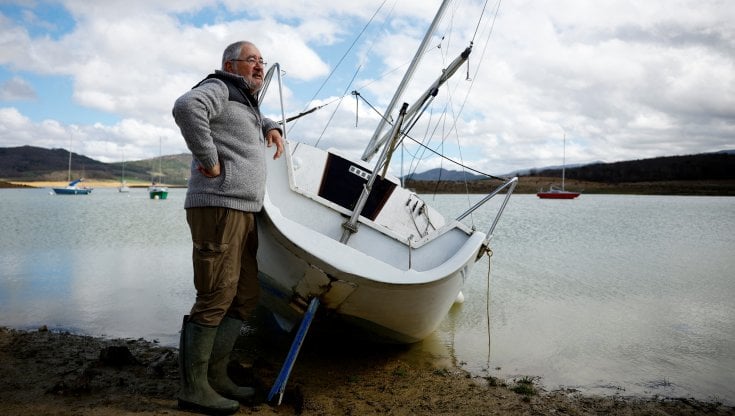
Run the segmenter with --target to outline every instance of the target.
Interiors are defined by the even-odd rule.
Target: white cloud
[[[735,15],[735,3],[712,1],[589,2],[567,0],[503,2],[488,47],[483,49],[492,19],[486,18],[480,26],[470,65],[484,62],[481,73],[471,73],[473,84],[465,80],[466,66],[440,94],[452,96],[449,111],[457,111],[464,101],[467,87],[474,86],[463,110],[473,117],[458,124],[466,135],[462,140],[473,151],[463,153],[463,159],[474,168],[493,173],[560,163],[562,136],[567,135],[567,162],[610,161],[735,148],[735,28],[728,17]],[[331,70],[382,1],[350,2],[331,0],[315,3],[280,0],[224,1],[182,1],[116,0],[100,2],[69,0],[62,2],[71,17],[72,32],[52,36],[31,35],[29,28],[57,27],[29,8],[21,21],[13,21],[0,10],[0,69],[9,75],[0,79],[0,146],[31,144],[52,147],[64,147],[72,130],[79,135],[75,150],[104,161],[120,160],[123,149],[128,159],[156,155],[160,136],[164,138],[164,153],[186,152],[170,113],[173,101],[218,66],[223,47],[234,40],[253,39],[268,60],[283,65],[287,116],[303,111],[322,80]],[[326,103],[343,92],[359,64],[363,65],[350,91],[360,85],[363,96],[382,111],[387,103],[439,1],[413,1],[405,5],[386,5],[369,30],[367,42],[356,45],[343,71],[334,75],[341,83],[327,84],[316,98]],[[416,98],[474,34],[478,7],[472,2],[462,2],[461,7],[476,6],[471,12],[453,5],[445,22],[454,21],[455,31],[443,31],[442,50],[434,47],[441,41],[436,37],[424,62],[429,70],[417,72],[416,79],[424,84],[409,86],[404,100]],[[11,100],[45,98],[53,92],[38,87],[34,80],[48,75],[70,77],[75,105],[112,115],[115,122],[78,124],[65,118],[65,109],[58,108],[58,115],[35,117]],[[354,97],[346,96],[320,145],[341,147],[351,154],[360,154],[378,117],[361,101],[357,115]],[[292,137],[314,143],[338,105],[334,103],[295,124]],[[445,139],[445,146],[456,144],[456,132],[436,130],[436,140]],[[266,99],[268,114],[277,114],[275,93]],[[421,123],[415,131],[423,133],[427,128]],[[385,20],[389,11],[398,19]],[[439,120],[438,109],[430,117]]]
[[[17,109],[13,108],[0,108],[0,133],[4,135],[13,130],[19,129],[24,127],[28,125],[29,121],[27,117],[23,116]]]

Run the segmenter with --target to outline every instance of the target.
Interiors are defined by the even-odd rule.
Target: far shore
[[[609,183],[582,181],[568,178],[565,183],[565,189],[587,194],[648,195],[707,196],[735,196],[735,180],[714,180],[641,182],[631,183]],[[405,186],[420,194],[485,194],[494,188],[493,181],[473,181],[466,184],[461,182],[409,181]],[[514,194],[534,194],[543,189],[548,189],[551,184],[560,185],[559,178],[539,177],[520,177]],[[0,188],[44,188],[63,187],[67,186],[67,181],[52,181],[4,180],[0,179]],[[93,188],[117,188],[121,183],[117,180],[103,180],[87,179],[81,185]],[[152,184],[143,181],[128,181],[128,188],[146,188]],[[186,184],[173,184],[159,183],[170,188],[186,188]]]
[[[8,181],[6,182],[0,181],[0,188],[7,187],[36,188],[62,188],[68,185],[68,181]],[[81,183],[81,186],[87,187],[95,189],[102,188],[117,188],[122,184],[118,181],[102,180],[86,180]],[[146,188],[150,186],[150,183],[142,182],[128,182],[127,185],[130,188]],[[181,188],[186,186],[180,185],[171,185],[163,183],[157,183],[157,185],[164,186],[171,188]]]

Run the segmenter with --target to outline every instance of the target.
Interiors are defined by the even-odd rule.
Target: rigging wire
[[[342,95],[338,101],[338,103],[324,127],[316,142],[314,146],[317,147],[324,135],[324,134],[329,127],[341,104],[343,100],[347,95],[346,91]],[[350,90],[350,87],[359,73],[361,67],[358,67],[348,85],[347,84],[346,90]]]
[[[419,166],[419,162],[417,161],[418,153],[413,153],[408,150],[402,141],[403,149],[413,157],[408,169],[409,175],[415,174],[416,170]],[[429,137],[430,129],[433,124],[432,120],[434,115],[433,108],[430,108],[429,119],[426,125],[426,132],[424,133],[424,137]],[[427,153],[424,149],[423,154]]]
[[[480,171],[464,164],[463,163],[445,155],[438,151],[433,149],[429,146],[414,138],[406,132],[402,133],[403,137],[408,138],[420,147],[434,154],[439,157],[460,167],[491,179],[501,180],[502,181],[507,180],[505,178]],[[361,99],[380,117],[385,118],[377,109],[360,94],[355,91],[355,95]],[[392,124],[389,120],[385,120],[389,123]],[[438,128],[438,123],[435,128]]]
[[[488,257],[488,267],[486,279],[486,317],[487,339],[487,362],[486,371],[490,375],[491,347],[491,276],[492,258],[493,254],[492,250],[488,246],[486,249],[486,254]]]
[[[388,70],[371,80],[359,85],[353,92],[362,90],[375,83],[382,80],[388,76],[409,64],[411,60],[409,60]],[[359,38],[358,36],[348,50],[343,56],[333,71],[329,75],[325,81],[309,102],[312,102],[316,96],[326,83],[327,80],[332,76],[336,69],[341,63],[351,49]],[[384,0],[380,7],[376,11],[363,29],[360,35],[365,31],[367,27],[372,21],[384,5],[386,0]],[[344,95],[321,106],[320,108],[342,99]],[[388,13],[388,17],[391,15],[396,5],[397,1],[396,0]],[[301,112],[300,114],[289,119],[290,120],[295,119],[302,115]],[[304,115],[312,112],[312,110],[303,111]],[[366,52],[368,55],[372,49],[372,45]],[[384,28],[387,24],[387,19],[383,26]],[[436,47],[441,49],[441,43]],[[426,51],[424,55],[428,54],[430,51]],[[385,121],[389,122],[390,121],[387,117]]]
[[[329,74],[308,102],[311,103],[318,95],[347,56],[365,32],[374,19],[378,14],[385,4],[387,0],[383,0],[383,1],[378,8],[374,13],[355,38],[352,43],[342,56]],[[290,126],[289,131],[291,131],[296,123],[295,123]],[[309,106],[307,104],[307,108],[304,109],[305,112]]]
[[[456,125],[459,118],[458,116],[463,113],[466,104],[475,81],[477,73],[479,73],[481,65],[477,65],[473,76],[469,78],[469,61],[468,64],[468,80],[470,84],[466,91],[465,96],[454,119],[454,123],[451,130],[457,133]],[[493,30],[496,19],[499,12],[500,4],[502,0],[498,0],[494,15],[483,50],[480,55],[479,62],[483,61]],[[469,45],[473,45],[479,30],[481,22],[485,13],[489,0],[485,0],[476,28],[471,41]],[[461,156],[461,146],[460,148],[460,158]]]
[[[422,148],[427,151],[439,156],[442,160],[446,160],[464,169],[486,177],[491,179],[502,180],[506,180],[504,178],[486,173],[470,167],[464,164],[460,149],[460,162],[433,149],[428,145],[417,140],[412,137],[407,133],[403,133],[403,136],[408,138]],[[390,120],[371,104],[359,91],[406,65],[404,64],[396,67],[384,73],[379,77],[361,85],[351,92],[352,95],[363,100],[378,116],[384,119],[390,124],[392,124]],[[470,86],[467,91],[458,112],[454,113],[454,120],[449,130],[457,135],[457,118],[462,113],[469,98],[469,93],[472,89],[476,76],[480,69],[479,64],[474,71],[474,76],[468,79]],[[334,70],[329,73],[328,79],[334,74],[336,67],[340,65],[350,50],[351,50],[384,5],[387,0],[384,0],[357,37],[347,51],[340,59]],[[347,94],[348,87],[343,95],[329,102],[313,108],[304,111],[296,116],[291,117],[287,120],[294,120],[327,106],[335,102],[341,103],[344,98]],[[502,0],[498,0],[497,4],[489,32],[487,37],[488,41],[485,45],[481,53],[479,61],[482,62],[485,55],[490,38],[492,34]],[[486,0],[483,5],[481,13],[470,43],[471,46],[479,32],[483,18],[485,14],[489,0]],[[411,162],[412,167],[409,171],[409,175],[418,167],[419,163]],[[357,69],[350,82],[350,86],[353,83],[361,68]],[[315,98],[327,82],[325,81],[319,89],[314,95]],[[436,48],[442,49],[441,44],[445,39],[444,35]],[[413,153],[406,151],[416,160],[418,153]],[[337,110],[335,109],[327,124],[334,118]],[[323,136],[326,129],[325,127],[318,139],[317,144]],[[445,116],[439,119],[446,123]],[[444,139],[442,139],[440,146],[443,146]],[[447,105],[445,105],[444,113],[446,113]],[[469,61],[468,63],[468,75],[469,73]],[[292,129],[295,123],[291,125]],[[423,159],[423,156],[418,159]]]
[[[487,38],[479,58],[474,75],[470,78],[470,69],[469,60],[467,63],[467,79],[471,85],[467,88],[466,93],[458,112],[453,129],[457,133],[456,126],[456,120],[458,120],[459,116],[463,111],[473,87],[486,53],[494,27],[497,16],[499,12],[500,5],[502,0],[498,0],[493,19],[488,32]],[[473,45],[478,32],[489,0],[486,0],[483,7],[476,29],[470,44]],[[465,181],[466,194],[469,204],[469,189],[467,181]],[[461,160],[462,159],[461,146],[458,146]],[[471,213],[471,221],[474,221],[474,215]],[[459,141],[458,134],[457,136],[457,141]]]
[[[411,60],[409,60],[382,73],[373,79],[360,84],[353,92],[362,90],[373,84],[382,80],[391,74],[399,70],[409,64]],[[343,99],[344,95],[332,100],[324,104],[307,109],[294,116],[288,118],[287,122],[296,120],[301,117]],[[327,77],[317,91],[308,102],[309,103],[313,102],[317,96],[342,62],[359,38],[359,35],[350,47],[340,59],[339,62]],[[384,1],[379,8],[373,15],[360,34],[361,35],[383,6],[387,0]],[[296,123],[293,123],[289,128],[290,131]],[[372,50],[372,46],[366,53],[367,55]],[[441,49],[440,43],[436,48]],[[387,117],[385,121],[389,121]],[[395,7],[395,2],[392,6]],[[392,13],[392,8],[389,14]],[[429,53],[428,50],[425,55]]]
[[[443,168],[445,159],[442,157],[440,160],[440,174],[438,179],[435,185],[434,194],[434,198],[436,194],[437,193],[439,184],[441,180],[441,175],[444,170]],[[446,125],[446,117],[442,117],[442,124],[441,122],[442,130],[442,137],[444,137],[443,133],[445,129]],[[444,154],[444,140],[440,140],[441,146],[441,150],[442,148],[441,154]]]
[[[466,80],[470,81],[470,85],[459,109],[456,113],[452,110],[454,122],[448,131],[454,133],[457,143],[459,143],[459,132],[457,128],[457,123],[460,115],[463,111],[469,97],[469,93],[472,89],[476,76],[470,77],[470,64],[468,59],[467,66],[467,73]],[[479,16],[476,27],[470,42],[470,47],[474,44],[486,12],[489,0],[483,2],[482,11]],[[479,62],[482,62],[485,54],[498,12],[499,12],[500,2],[498,2],[488,36],[488,40],[481,54]],[[419,153],[414,153],[409,171],[409,175],[417,169],[419,165],[419,161],[424,159],[423,156],[419,157]],[[447,106],[450,110],[454,107],[450,104],[455,100],[452,100],[452,91],[451,86],[447,83],[449,102],[442,111],[446,114]],[[463,161],[461,146],[457,146],[459,152],[460,162],[452,161],[467,170],[467,168]],[[441,45],[444,41],[452,36],[452,31],[442,36],[438,49],[443,51]],[[430,142],[433,135],[428,137],[425,136],[424,143],[418,143],[425,149],[430,149],[426,143]],[[469,199],[469,182],[465,179],[465,183],[466,193]],[[442,134],[441,146],[443,146],[447,136]],[[432,150],[444,160],[449,158]],[[475,75],[479,72],[480,64],[475,69]],[[485,173],[480,172],[478,173],[490,177],[494,177]],[[440,120],[447,121],[443,116]],[[469,169],[475,172],[479,171],[473,169]],[[422,156],[426,152],[421,152]],[[442,53],[442,57],[446,56]]]
[[[476,37],[480,27],[488,2],[487,0],[486,0],[483,6],[482,10],[480,14],[480,18],[479,18],[472,38],[473,42]],[[498,3],[498,10],[501,3],[499,2],[503,0],[499,0]],[[493,19],[493,25],[495,20],[496,19]]]
[[[481,65],[476,66],[474,77],[469,77],[469,61],[468,63],[468,79],[470,85],[460,106],[459,110],[456,114],[452,111],[454,119],[450,132],[454,132],[458,142],[459,142],[459,137],[457,127],[457,121],[459,120],[459,116],[463,111],[468,99]],[[499,12],[500,4],[502,0],[498,0],[493,19],[488,33],[487,40],[481,53],[479,60],[480,64],[483,60],[489,44],[489,40],[492,34],[496,19]],[[476,37],[489,0],[486,0],[483,6],[483,11],[478,20],[478,24],[470,45],[473,44]],[[467,169],[477,172],[476,170],[466,167],[463,161],[461,146],[458,146],[461,162],[457,162],[457,164],[465,169]],[[465,180],[466,194],[469,202],[469,183]],[[448,87],[450,102],[449,106],[451,110],[451,88]],[[503,179],[483,173],[480,173],[494,179]],[[440,157],[446,158],[445,157],[440,155]]]

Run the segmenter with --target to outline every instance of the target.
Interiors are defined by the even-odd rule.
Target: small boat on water
[[[79,183],[83,182],[85,178],[80,178],[73,181],[71,179],[72,149],[72,137],[70,141],[68,161],[68,179],[67,177],[68,184],[66,187],[60,188],[52,188],[54,193],[58,195],[87,195],[91,193],[93,189],[89,187],[83,186],[79,186]]]
[[[66,187],[62,188],[52,188],[55,194],[60,195],[87,195],[91,193],[93,189],[88,187],[82,186],[77,185],[85,179],[81,178],[70,182]]]
[[[168,192],[168,188],[164,186],[159,185],[154,182],[148,189],[150,199],[159,199],[163,200],[167,199]]]
[[[149,199],[159,200],[163,200],[167,199],[168,191],[168,187],[161,185],[155,181],[153,181],[151,186],[148,189],[149,195]],[[162,139],[159,139],[159,153],[158,162],[159,160],[158,172],[154,173],[160,181],[163,176],[162,169],[162,158],[161,143]]]
[[[547,191],[539,191],[537,194],[538,197],[544,199],[572,199],[576,198],[581,194],[578,192],[567,191],[562,187],[558,188],[553,185],[551,185]]]
[[[125,159],[123,155],[121,180],[120,186],[118,187],[118,191],[121,193],[126,193],[130,192],[130,189],[126,180],[125,179]]]
[[[580,192],[576,192],[570,191],[565,190],[565,148],[566,138],[564,134],[564,146],[563,155],[562,174],[562,178],[561,187],[554,185],[550,185],[547,191],[540,190],[537,194],[538,197],[542,199],[572,199],[576,198],[580,196]]]
[[[437,328],[453,304],[462,297],[461,290],[473,267],[488,251],[493,231],[517,183],[517,178],[497,178],[501,183],[491,188],[485,197],[456,218],[447,218],[416,193],[404,187],[397,177],[386,173],[392,151],[398,147],[439,89],[468,59],[472,48],[471,43],[445,68],[437,68],[437,79],[411,107],[404,103],[397,115],[392,113],[414,69],[409,67],[383,120],[391,117],[389,132],[381,122],[360,160],[335,149],[325,150],[305,143],[286,140],[284,156],[276,160],[267,157],[267,181],[263,212],[258,217],[259,247],[258,255],[261,302],[273,313],[282,328],[289,330],[295,327],[316,299],[320,309],[315,319],[333,319],[368,335],[370,339],[396,343],[412,343],[422,340]],[[504,198],[489,218],[494,220],[486,233],[461,221],[501,191],[505,191]],[[412,66],[423,56],[434,29],[448,3],[444,1],[415,56]],[[280,66],[276,64],[267,72],[265,86],[276,73],[280,87]],[[379,153],[378,161],[369,165],[369,158]]]

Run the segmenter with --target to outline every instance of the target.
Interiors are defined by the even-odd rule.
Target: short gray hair
[[[241,53],[242,47],[247,44],[255,46],[252,42],[246,41],[239,41],[234,43],[233,43],[226,47],[223,54],[221,65],[221,68],[224,72],[225,68],[225,63],[232,60],[239,58]]]

